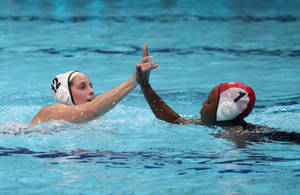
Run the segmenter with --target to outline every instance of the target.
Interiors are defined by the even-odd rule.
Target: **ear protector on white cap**
[[[52,93],[57,101],[62,104],[71,105],[71,106],[74,105],[74,102],[70,87],[71,80],[77,75],[81,73],[77,71],[68,71],[70,72],[63,73],[56,76],[53,80],[51,84],[51,89]]]
[[[252,88],[242,83],[238,82],[228,82],[223,84],[222,84],[217,87],[216,90],[218,100],[218,104],[216,116],[216,121],[226,121],[245,118],[252,110],[254,106],[255,102],[255,94]]]

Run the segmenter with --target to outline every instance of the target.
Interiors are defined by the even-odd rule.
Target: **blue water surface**
[[[29,0],[2,0],[0,4],[0,137],[0,192],[4,194],[274,194],[299,194],[300,148],[298,144],[280,142],[248,143],[242,146],[230,140],[213,136],[221,129],[192,125],[179,126],[156,120],[138,86],[112,110],[102,117],[84,124],[70,124],[63,121],[53,121],[27,128],[34,115],[44,106],[57,103],[50,93],[50,83],[56,74],[72,70],[78,70],[89,76],[93,83],[96,94],[100,94],[118,85],[132,76],[136,63],[140,62],[144,41],[149,44],[149,53],[160,68],[151,72],[150,82],[157,92],[177,113],[189,118],[200,118],[201,103],[207,96],[212,88],[224,81],[242,81],[255,89],[257,101],[254,110],[247,118],[247,122],[300,133],[300,76],[300,1],[292,0],[245,1],[233,0],[216,1],[152,0],[148,1],[120,0],[62,0],[45,1]]]

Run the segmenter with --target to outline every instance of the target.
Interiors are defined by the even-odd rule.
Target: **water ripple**
[[[205,54],[212,55],[221,54],[232,55],[241,57],[242,56],[263,56],[286,57],[300,57],[300,50],[296,49],[295,50],[291,49],[265,49],[261,48],[241,49],[229,48],[213,47],[202,45],[204,46],[200,46],[196,46],[189,48],[165,48],[149,49],[149,52],[154,53],[169,53],[179,55],[201,55]],[[17,53],[21,52],[30,53],[42,53],[52,55],[62,55],[65,57],[74,57],[79,54],[90,54],[111,55],[137,55],[142,52],[142,48],[140,47],[129,45],[121,45],[126,48],[121,50],[115,49],[107,49],[88,47],[79,47],[62,49],[52,48],[43,48],[27,50],[21,51],[16,49],[10,48],[0,48],[0,52],[13,52]]]
[[[152,165],[144,165],[147,166],[158,166],[160,167],[166,164],[184,164],[190,162],[194,159],[193,166],[200,160],[205,160],[204,163],[199,163],[203,165],[202,166],[210,164],[220,165],[223,164],[234,164],[241,165],[241,162],[245,163],[246,166],[252,166],[258,163],[267,162],[278,162],[299,161],[300,158],[295,158],[277,157],[261,155],[250,155],[246,158],[227,160],[220,156],[213,154],[209,155],[205,155],[197,152],[184,152],[176,154],[171,155],[168,153],[173,151],[172,150],[162,151],[158,148],[156,152],[148,151],[140,151],[142,152],[135,151],[117,152],[111,151],[89,150],[80,149],[68,151],[51,151],[47,152],[39,151],[33,151],[26,148],[18,147],[14,148],[0,147],[0,156],[26,155],[30,155],[37,158],[46,159],[56,159],[65,158],[71,160],[77,160],[78,162],[96,160],[95,163],[108,163],[112,162],[115,164],[128,164],[129,160],[139,158],[139,162],[140,161],[147,163],[152,162]],[[186,169],[201,170],[207,169],[206,167],[198,168],[190,167]],[[294,171],[299,173],[299,169]]]
[[[287,94],[287,97],[273,97],[266,99],[261,100],[257,100],[257,102],[255,106],[255,108],[263,109],[268,107],[283,106],[292,106],[299,105],[300,103],[300,98],[299,93],[295,94]],[[289,109],[286,111],[290,112],[294,112],[299,111],[299,108],[295,108],[293,109]],[[285,112],[285,110],[281,110],[280,112]]]
[[[80,23],[92,21],[97,20],[101,20],[120,23],[125,23],[130,21],[147,22],[157,22],[162,23],[173,22],[194,20],[198,21],[219,22],[233,22],[237,21],[247,23],[251,23],[266,22],[273,21],[282,23],[291,22],[299,22],[300,18],[299,16],[288,15],[268,16],[264,16],[260,17],[256,16],[234,16],[230,17],[222,16],[213,16],[191,15],[183,15],[177,14],[179,15],[166,15],[144,16],[138,16],[140,15],[132,16],[75,16],[64,18],[47,17],[35,16],[19,16],[15,15],[7,16],[0,16],[0,21],[26,22],[35,22],[37,21],[55,23]]]

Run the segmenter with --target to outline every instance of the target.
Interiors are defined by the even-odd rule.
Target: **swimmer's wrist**
[[[138,84],[135,74],[128,80],[130,80],[134,87],[136,87]]]

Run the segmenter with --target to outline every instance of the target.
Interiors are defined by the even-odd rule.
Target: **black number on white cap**
[[[246,93],[240,92],[238,93],[240,94],[236,99],[235,97],[234,102],[238,102],[240,99],[246,95]]]
[[[56,78],[52,81],[51,88],[55,93],[56,93],[61,84],[60,81],[59,83],[57,78]]]

